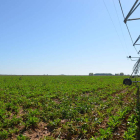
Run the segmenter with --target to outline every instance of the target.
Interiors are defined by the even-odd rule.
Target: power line
[[[127,24],[126,22],[126,26],[131,39],[132,44],[133,44],[133,40],[129,29]]]
[[[104,0],[103,0],[103,2],[105,6],[111,20],[116,31],[117,32],[117,30],[116,28],[115,25],[111,17],[111,16],[110,14],[109,11],[106,5]],[[118,34],[118,33],[117,34]]]
[[[126,49],[128,54],[129,54],[128,48],[127,47],[126,42],[122,28],[118,14],[117,9],[115,5],[115,4],[114,0],[112,0],[113,2],[114,7],[116,12],[119,23],[123,37],[125,46]]]
[[[111,20],[116,32],[121,43],[119,44],[122,44],[121,40],[116,28],[112,18],[106,5],[105,1],[103,0],[103,2],[105,6],[109,16]]]
[[[129,35],[131,39],[132,44],[134,44],[133,41],[130,31],[128,27],[127,22],[126,25]],[[135,46],[133,46],[137,53],[138,53],[138,52]]]
[[[121,9],[124,19],[125,19],[124,13],[122,8],[120,0],[119,1],[119,2]]]

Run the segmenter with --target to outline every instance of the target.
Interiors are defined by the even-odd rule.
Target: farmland
[[[136,109],[137,101],[136,94],[137,90],[136,86],[126,86],[121,83],[125,77],[121,76],[0,76],[0,140],[6,139],[8,140],[12,139],[23,140],[29,139],[33,140],[44,139],[48,140],[59,139],[78,140],[76,139],[107,140],[118,139],[135,140],[137,133],[138,129],[137,125],[139,120],[139,110]]]

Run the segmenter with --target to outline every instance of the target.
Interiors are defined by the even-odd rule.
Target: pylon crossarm
[[[136,0],[136,1],[132,7],[128,14],[124,20],[125,25],[126,23],[128,20],[128,19],[131,15],[137,8],[140,4],[140,2],[136,7],[136,3],[137,4],[139,0]],[[130,19],[129,18],[129,20],[130,20]]]
[[[137,59],[135,58],[140,58],[140,57],[133,57],[130,56],[126,58],[130,58],[132,62],[133,61],[137,61],[138,60],[134,60],[131,58]]]
[[[140,38],[140,34],[134,43],[133,46],[138,45],[140,44],[136,44]]]
[[[138,20],[140,20],[140,18],[137,18],[133,19],[129,19],[126,21]]]

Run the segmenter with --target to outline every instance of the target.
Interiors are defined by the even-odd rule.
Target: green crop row
[[[98,139],[114,139],[117,137],[120,139],[125,139],[133,137],[135,140],[137,132],[137,128],[138,116],[135,110],[136,104],[136,88],[134,85],[129,87],[122,84],[122,82],[125,77],[121,76],[0,76],[0,139],[16,139],[21,140],[34,138],[33,132],[39,131],[42,135],[37,134],[38,139]],[[123,128],[123,134],[118,134],[121,127]],[[128,126],[128,124],[122,127],[122,124],[126,124],[126,122],[130,122]],[[133,128],[133,131],[130,129]],[[47,131],[47,134],[44,133]]]

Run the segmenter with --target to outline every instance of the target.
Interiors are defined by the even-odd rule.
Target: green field
[[[124,86],[122,83],[125,77],[121,76],[0,76],[0,140],[6,139],[11,140],[11,139],[24,140],[28,139],[35,140],[41,139],[50,140],[57,139],[76,140],[80,139],[103,140],[114,140],[118,139],[120,140],[124,139],[128,140],[132,140],[136,139],[138,129],[137,124],[139,120],[139,112],[136,108],[137,102],[136,94],[137,90],[136,86]]]

